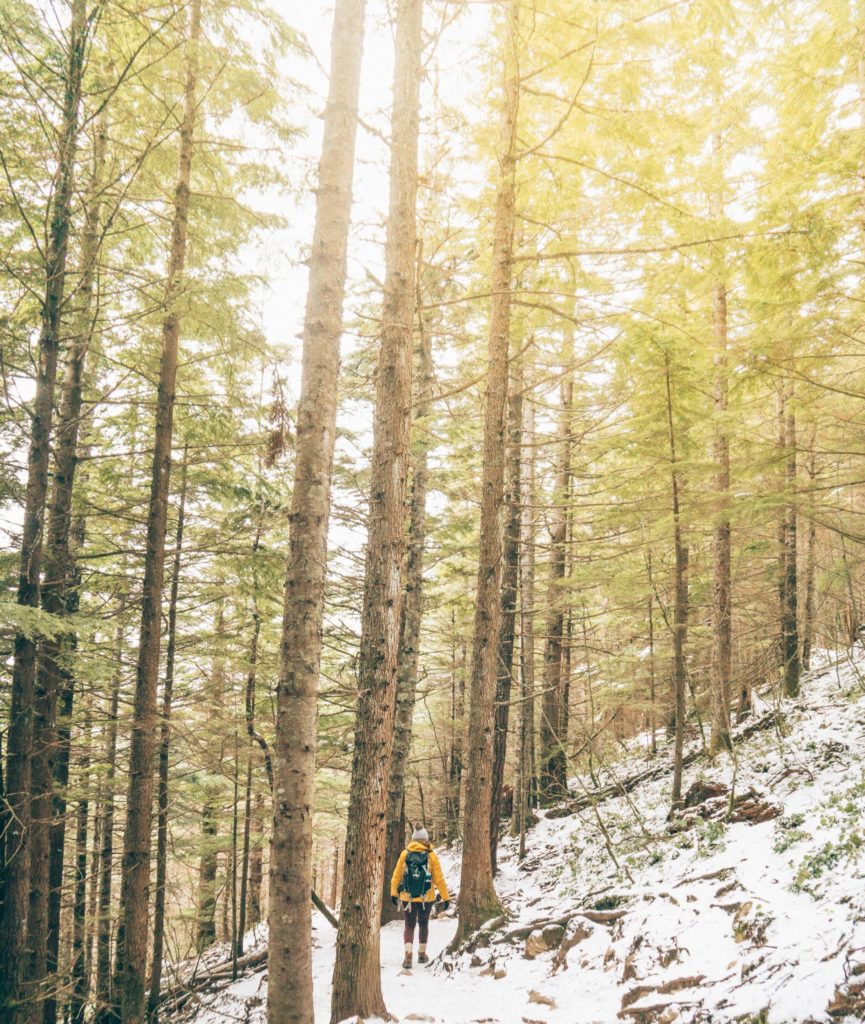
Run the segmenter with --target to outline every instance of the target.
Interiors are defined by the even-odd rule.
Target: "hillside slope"
[[[697,757],[687,769],[685,785],[693,806],[673,822],[667,820],[670,780],[665,749],[648,765],[644,751],[619,764],[601,780],[604,785],[643,773],[651,775],[624,795],[592,800],[575,792],[573,802],[544,813],[530,832],[526,859],[518,864],[512,839],[503,840],[497,888],[508,913],[455,955],[442,952],[456,930],[452,916],[431,922],[431,967],[401,973],[402,941],[400,925],[389,925],[382,933],[382,966],[387,1007],[397,1018],[454,1024],[610,1024],[620,1020],[640,1022],[768,1022],[865,1021],[865,651],[852,658],[821,656],[818,667],[803,679],[802,698],[785,704],[783,736],[768,708],[739,742],[733,810],[725,824],[734,767],[728,757],[712,763]],[[236,983],[194,998],[180,1016],[197,1024],[265,1024],[266,967],[256,963]],[[317,1024],[328,1024],[334,931],[323,919],[316,919]],[[456,853],[443,853],[442,860],[452,885],[459,879]],[[226,952],[215,946],[207,958],[214,963]],[[263,935],[252,956],[264,957]]]

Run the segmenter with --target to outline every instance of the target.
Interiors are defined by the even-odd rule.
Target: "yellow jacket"
[[[424,897],[415,897],[412,902],[434,902],[436,889],[442,900],[449,900],[449,896],[439,860],[436,854],[430,846],[417,842],[412,842],[401,853],[391,879],[391,895],[405,901],[409,900],[408,893],[400,889],[404,874],[406,856],[408,852],[428,852],[428,862],[433,884]]]

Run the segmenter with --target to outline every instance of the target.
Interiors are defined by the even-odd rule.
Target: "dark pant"
[[[432,903],[411,902],[405,912],[404,943],[409,944],[413,943],[414,939],[415,924],[419,922],[419,944],[426,944],[428,938],[429,920]]]

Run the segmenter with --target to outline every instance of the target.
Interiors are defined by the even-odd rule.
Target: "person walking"
[[[450,899],[439,860],[430,843],[428,834],[422,823],[417,823],[414,829],[411,842],[401,853],[391,879],[391,901],[394,906],[402,905],[404,910],[404,934],[405,954],[402,967],[408,970],[412,965],[415,925],[418,925],[418,964],[426,964],[430,961],[426,951],[430,913],[437,893],[443,909],[448,910]]]

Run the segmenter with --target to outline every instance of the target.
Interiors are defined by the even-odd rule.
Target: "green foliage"
[[[846,834],[837,842],[826,842],[815,852],[804,857],[796,874],[792,887],[795,892],[805,891],[814,895],[812,881],[835,869],[839,864],[852,862],[859,859],[865,840],[858,830]]]
[[[819,822],[823,828],[836,830],[837,837],[824,843],[817,849],[802,858],[793,883],[793,891],[804,891],[815,895],[815,882],[842,864],[851,865],[858,862],[865,846],[865,834],[861,825],[865,804],[865,780],[860,780],[850,786],[832,794],[825,803]]]
[[[704,823],[701,819],[696,826],[697,856],[708,857],[725,848],[726,844],[726,823],[722,820],[710,820]]]
[[[811,834],[798,827],[804,823],[805,817],[801,814],[785,815],[777,819],[775,827],[776,838],[773,843],[773,850],[777,853],[783,853],[798,842],[811,838]]]

